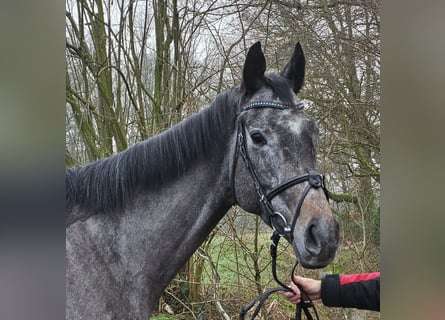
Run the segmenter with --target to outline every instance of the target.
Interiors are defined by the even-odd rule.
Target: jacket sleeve
[[[357,274],[345,275],[328,275],[322,280],[321,289],[321,296],[323,304],[330,307],[339,307],[363,309],[378,311],[380,311],[380,272],[374,273]]]

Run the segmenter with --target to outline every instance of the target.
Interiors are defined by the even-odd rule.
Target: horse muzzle
[[[333,261],[339,245],[339,226],[336,220],[332,217],[331,219],[323,217],[321,218],[313,218],[303,227],[297,226],[294,231],[294,235],[292,243],[296,256],[303,267],[308,268],[323,268]]]

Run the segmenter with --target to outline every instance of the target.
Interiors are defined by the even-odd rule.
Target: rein
[[[252,315],[249,319],[253,319],[256,317],[267,298],[272,294],[279,291],[288,292],[292,292],[292,289],[278,279],[276,269],[277,249],[280,238],[284,236],[291,242],[293,239],[293,231],[301,210],[302,205],[311,188],[322,188],[328,198],[328,193],[324,185],[322,175],[314,171],[310,171],[305,174],[291,178],[266,192],[260,182],[247,150],[247,144],[244,132],[244,126],[238,121],[237,144],[239,148],[235,158],[235,162],[239,153],[242,157],[253,179],[256,192],[260,201],[265,208],[269,216],[270,224],[273,230],[273,234],[271,238],[270,252],[272,260],[272,272],[274,279],[281,287],[268,289],[253,300],[240,311],[240,320],[243,320],[247,312],[251,309],[258,303]],[[290,225],[282,213],[275,210],[271,202],[274,197],[291,187],[304,182],[308,182],[300,198],[293,218]],[[300,103],[294,106],[276,102],[264,101],[257,101],[246,104],[242,107],[238,115],[242,112],[256,108],[271,108],[280,110],[289,109],[290,107],[303,108],[303,104]],[[316,309],[311,300],[307,301],[302,301],[296,305],[295,320],[301,320],[302,310],[308,320],[313,320],[311,313],[309,308],[313,308],[316,318],[319,319]],[[292,276],[298,264],[298,259],[292,269],[291,276],[291,280],[300,290],[303,294],[307,296],[301,286],[295,283]],[[280,232],[273,221],[278,218],[284,223],[284,227]]]

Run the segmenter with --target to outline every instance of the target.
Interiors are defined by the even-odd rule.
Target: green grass
[[[271,259],[269,251],[270,239],[270,233],[259,234],[258,249],[255,253],[254,234],[243,234],[242,241],[225,236],[216,236],[206,253],[216,267],[219,278],[217,280],[218,288],[217,293],[223,307],[232,318],[236,318],[240,309],[258,295],[258,289],[255,282],[254,259],[257,261],[260,272],[258,281],[262,290],[279,286],[273,279],[271,268]],[[314,270],[305,269],[299,266],[296,270],[296,274],[308,277],[317,278],[326,273],[342,273],[361,272],[364,264],[359,261],[367,258],[367,253],[374,257],[369,261],[379,261],[378,249],[363,253],[359,253],[350,249],[341,249],[333,263],[324,269]],[[204,265],[204,272],[201,280],[200,303],[190,306],[194,311],[196,319],[218,319],[222,317],[217,313],[214,303],[215,281],[210,263],[206,261]],[[290,282],[290,274],[295,260],[295,256],[291,247],[285,240],[281,238],[278,252],[277,267],[279,279],[286,283]],[[273,294],[265,305],[269,308],[269,319],[289,319],[295,312],[295,306],[287,301],[281,294]],[[326,308],[318,301],[316,304],[320,319],[342,319],[342,313],[341,309]],[[172,320],[193,319],[188,310],[178,307],[175,311],[176,316],[160,314],[153,316],[152,319],[159,320]],[[372,267],[372,262],[365,271],[374,271],[379,269]]]

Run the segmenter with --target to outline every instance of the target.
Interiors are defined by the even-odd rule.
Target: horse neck
[[[207,161],[200,161],[180,178],[173,182],[169,182],[157,189],[138,196],[133,206],[127,210],[120,221],[119,236],[121,255],[128,255],[124,260],[131,262],[131,268],[136,273],[141,274],[141,265],[145,268],[140,280],[144,283],[153,284],[145,299],[156,301],[169,282],[193,253],[205,239],[235,201],[232,195],[231,185],[230,163],[232,159],[221,150],[218,155]]]

